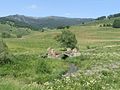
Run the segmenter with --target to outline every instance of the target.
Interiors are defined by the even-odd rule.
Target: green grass
[[[78,41],[77,47],[78,46],[79,47],[81,54],[82,52],[81,56],[74,58],[68,58],[67,60],[51,59],[46,59],[40,58],[41,53],[45,53],[47,49],[47,48],[51,47],[57,50],[61,49],[60,48],[58,43],[54,39],[56,35],[60,33],[60,31],[52,30],[53,31],[38,32],[36,31],[32,32],[28,35],[24,36],[21,38],[8,38],[4,39],[9,48],[9,51],[13,54],[14,58],[14,62],[13,64],[9,64],[2,66],[0,66],[0,90],[53,90],[119,90],[120,86],[120,66],[119,68],[120,59],[119,61],[120,55],[120,29],[114,29],[110,27],[100,27],[93,25],[95,26],[74,26],[69,29],[75,34]],[[69,77],[63,78],[62,75],[67,70],[70,63],[74,63],[79,69],[75,74],[73,77]],[[41,67],[39,62],[43,62],[43,60],[46,66],[42,66],[50,69],[50,73],[37,73],[36,71],[38,66]],[[113,68],[113,67],[117,67],[118,68]]]

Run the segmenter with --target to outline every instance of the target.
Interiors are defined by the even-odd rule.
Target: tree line
[[[120,13],[116,13],[118,14],[114,14],[107,16],[102,16],[95,19],[96,20],[100,20],[109,19],[113,18],[120,17]]]

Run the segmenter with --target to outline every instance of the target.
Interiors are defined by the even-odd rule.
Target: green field
[[[78,42],[77,46],[78,46],[81,53],[81,56],[73,58],[69,58],[65,60],[55,59],[44,59],[40,57],[41,54],[46,52],[47,48],[51,47],[59,51],[60,47],[61,46],[57,43],[55,39],[56,35],[60,34],[62,32],[59,30],[55,30],[47,31],[43,32],[33,31],[27,35],[26,35],[21,38],[7,38],[3,39],[4,41],[7,45],[9,49],[9,51],[14,57],[14,63],[12,64],[8,64],[0,66],[0,90],[119,90],[120,88],[120,29],[115,29],[111,27],[99,27],[98,23],[96,26],[94,23],[84,26],[72,26],[69,30],[73,32],[76,36]],[[74,72],[72,76],[64,77],[62,75],[69,70],[69,67],[71,63],[78,67],[78,72]],[[5,27],[9,30],[9,26],[0,26],[0,29]],[[43,73],[41,68],[46,69]],[[41,70],[41,72],[37,71]]]

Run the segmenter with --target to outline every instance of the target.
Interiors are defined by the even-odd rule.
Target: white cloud
[[[66,17],[67,16],[71,15],[71,13],[65,13]]]
[[[26,8],[33,10],[33,9],[37,9],[38,7],[38,6],[34,4],[29,6]]]

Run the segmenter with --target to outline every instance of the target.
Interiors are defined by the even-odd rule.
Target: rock
[[[61,54],[53,49],[52,48],[48,48],[47,50],[48,58],[59,58]]]
[[[49,47],[47,50],[47,57],[50,58],[58,58],[65,59],[69,57],[73,57],[80,56],[80,52],[75,48],[74,49],[68,48],[67,47],[67,51],[65,51],[62,53],[58,52],[53,49]]]
[[[80,52],[75,48],[72,50],[70,49],[66,49],[68,50],[64,52],[64,54],[70,57],[73,57],[80,56]]]

